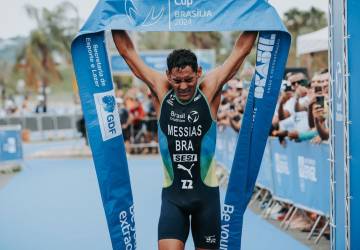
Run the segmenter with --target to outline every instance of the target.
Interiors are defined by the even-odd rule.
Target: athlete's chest
[[[201,137],[208,130],[211,125],[212,120],[210,112],[206,101],[203,96],[199,92],[189,103],[185,104],[179,103],[175,96],[170,94],[164,101],[161,109],[160,124],[161,128],[165,133],[169,137],[183,137],[192,138]]]

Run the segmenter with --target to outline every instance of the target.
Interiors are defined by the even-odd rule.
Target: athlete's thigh
[[[158,241],[165,240],[179,240],[185,244],[187,238],[189,233],[190,224],[189,219],[189,214],[183,209],[176,205],[166,199],[162,199],[161,212],[158,227]]]
[[[185,244],[185,243],[180,240],[174,239],[161,239],[163,240],[159,240],[158,245],[158,249],[161,250],[184,250]]]
[[[191,223],[192,233],[196,249],[217,249],[219,248],[221,228],[220,207],[220,203],[215,201],[207,204],[201,209],[196,212],[197,213],[192,214]]]

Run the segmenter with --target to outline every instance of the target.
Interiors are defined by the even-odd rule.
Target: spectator
[[[310,85],[306,77],[303,73],[297,73],[292,75],[288,79],[294,91],[293,97],[289,100],[288,104],[290,104],[286,108],[293,117],[294,126],[293,129],[288,131],[288,135],[289,139],[294,140],[299,140],[299,134],[305,132],[309,130],[307,110],[309,105],[310,100],[308,94]]]
[[[329,75],[326,71],[320,75],[320,83],[317,87],[314,104],[313,104],[311,112],[313,117],[314,124],[318,133],[318,136],[314,138],[313,142],[318,143],[328,140],[329,136],[328,121],[328,101],[329,97],[328,92],[329,79]]]
[[[37,101],[38,99],[38,104],[37,104],[35,109],[35,113],[46,113],[47,111],[47,107],[45,101],[45,97],[42,95],[38,95]]]
[[[126,151],[129,152],[130,152],[130,135],[131,135],[129,119],[129,113],[127,109],[125,108],[123,99],[117,96],[116,101],[118,108],[121,126],[122,127],[122,131],[125,144]]]
[[[83,137],[85,140],[86,145],[88,145],[88,140],[87,133],[86,129],[84,116],[82,116],[76,123],[76,127],[78,132],[80,132],[82,138]]]

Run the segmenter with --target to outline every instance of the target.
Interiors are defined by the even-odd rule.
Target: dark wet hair
[[[195,54],[191,51],[186,49],[176,49],[169,54],[167,58],[167,64],[168,70],[170,73],[173,68],[179,68],[183,69],[187,66],[189,66],[194,70],[192,71],[197,72],[198,67],[197,58]]]

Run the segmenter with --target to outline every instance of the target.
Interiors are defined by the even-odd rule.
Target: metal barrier
[[[152,117],[151,118],[147,117],[146,117],[136,126],[141,127],[137,129],[136,130],[134,125],[133,124],[129,125],[131,127],[129,128],[130,134],[129,138],[130,146],[131,150],[135,152],[136,153],[142,153],[144,149],[151,149],[151,150],[155,149],[156,154],[158,151],[157,130],[157,119]],[[153,128],[149,126],[150,122],[155,122],[155,126]]]
[[[10,126],[13,125],[19,125],[23,129],[28,129],[32,135],[32,139],[45,139],[59,136],[64,137],[68,137],[72,138],[79,137],[79,132],[78,134],[76,123],[82,116],[82,114],[69,114],[65,115],[47,114],[30,114],[32,115],[20,116],[9,116],[0,118],[0,125]]]
[[[0,118],[0,126],[10,126],[14,125],[21,126],[22,129],[28,129],[32,135],[32,140],[43,139],[52,139],[62,137],[73,138],[77,138],[81,136],[77,127],[77,123],[82,117],[81,112],[76,114],[59,115],[55,114],[34,114],[23,116],[9,116]],[[145,138],[148,132],[149,132],[146,127],[146,123],[158,120],[155,118],[146,118],[141,121],[142,126],[139,130],[134,129],[134,125],[130,125],[129,129],[130,133],[130,147],[134,149],[151,148],[157,148],[158,145],[156,141]],[[155,133],[152,138],[156,138]]]
[[[28,129],[31,131],[42,131],[53,130],[72,129],[76,129],[76,121],[82,117],[82,114],[57,115],[45,114],[35,114],[37,115],[15,116],[11,116],[0,118],[0,125],[20,125],[24,129]]]
[[[289,212],[283,224],[287,230],[290,223],[299,209],[302,209],[316,213],[318,217],[314,224],[312,229],[308,236],[308,240],[313,236],[315,229],[319,224],[321,217],[325,218],[326,222],[315,241],[317,243],[324,232],[329,223],[330,205],[330,168],[328,160],[329,154],[329,146],[327,143],[319,144],[312,144],[308,142],[299,143],[287,141],[286,148],[280,144],[277,138],[269,138],[264,154],[258,178],[256,184],[259,190],[254,196],[254,201],[262,195],[262,203],[270,196],[272,197],[268,202],[263,217],[267,217],[274,206],[279,202],[287,203],[290,207]],[[235,148],[233,145],[237,139],[237,133],[229,127],[222,127],[220,130],[218,127],[216,154],[216,160],[226,167],[231,171],[232,162],[234,158]]]

